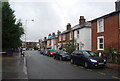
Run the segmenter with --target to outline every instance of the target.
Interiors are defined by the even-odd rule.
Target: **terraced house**
[[[108,14],[95,19],[91,21],[92,23],[92,51],[97,52],[104,52],[108,47],[115,48],[116,51],[120,51],[120,0],[119,0],[115,2],[116,11],[113,12]]]
[[[77,45],[76,50],[91,50],[91,22],[86,22],[86,18],[85,20],[84,16],[80,16],[79,23],[80,24],[75,25],[72,29],[72,30],[74,34],[73,33],[74,37],[75,41],[76,39],[76,47]]]
[[[62,45],[66,44],[66,42],[67,42],[74,39],[76,42],[73,44],[76,45],[76,50],[91,50],[91,22],[86,22],[86,19],[84,19],[84,16],[80,16],[79,23],[76,25],[72,27],[71,28],[71,24],[69,22],[66,26],[66,30],[62,32],[58,31],[56,36],[55,33],[52,33],[52,36],[50,33],[47,41],[47,47],[53,49],[57,50],[62,47]]]

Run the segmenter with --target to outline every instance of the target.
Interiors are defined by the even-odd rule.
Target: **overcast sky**
[[[25,20],[27,20],[27,25],[26,29],[27,35],[27,40],[36,41],[45,37],[46,35],[47,37],[49,33],[57,32],[57,30],[63,31],[66,30],[66,25],[67,23],[71,23],[72,27],[78,24],[79,22],[79,17],[81,16],[85,16],[86,20],[89,21],[101,16],[102,16],[111,12],[115,11],[115,1],[117,0],[90,0],[92,1],[88,0],[30,0],[25,1],[17,0],[18,1],[13,0],[9,0],[12,9],[15,10],[15,13],[14,13],[17,19],[21,19],[24,27],[25,23]],[[23,41],[24,39],[24,34],[22,37]],[[34,21],[30,21],[33,19],[34,19]]]

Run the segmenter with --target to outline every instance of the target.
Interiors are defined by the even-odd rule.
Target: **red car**
[[[48,52],[48,56],[52,57],[57,51],[52,49],[49,49]]]

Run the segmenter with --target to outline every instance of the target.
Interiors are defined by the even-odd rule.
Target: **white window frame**
[[[77,38],[79,38],[80,31],[78,29],[76,32],[77,32]],[[78,35],[78,30],[79,32],[79,33]]]
[[[72,32],[70,32],[70,40],[72,40]]]
[[[104,49],[104,36],[101,36],[97,37],[97,50],[105,50]],[[100,43],[99,39],[103,38],[101,39],[103,39],[103,48],[101,49],[100,47]]]
[[[97,20],[97,33],[101,33],[104,32],[104,19],[102,18],[102,19]],[[101,20],[101,23],[100,23]],[[101,27],[101,30],[100,30]],[[100,24],[102,24],[100,25]]]
[[[59,37],[59,41],[61,41],[62,37],[61,39],[61,34]]]
[[[64,33],[63,38],[63,40],[66,40],[66,35]]]

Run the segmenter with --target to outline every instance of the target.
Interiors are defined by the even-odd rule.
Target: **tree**
[[[67,43],[62,46],[63,50],[65,48],[67,52],[71,53],[76,49],[76,45],[74,45],[76,41],[75,40],[71,40],[67,42],[65,42]]]
[[[14,13],[14,12],[10,7],[9,3],[7,2],[3,2],[2,5],[2,47],[3,49],[10,48],[16,48],[20,47],[22,42],[21,39],[20,40],[22,34],[24,34],[24,28],[23,30],[21,20],[18,20],[16,23],[16,19]]]

